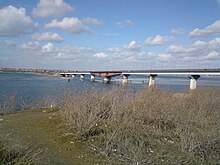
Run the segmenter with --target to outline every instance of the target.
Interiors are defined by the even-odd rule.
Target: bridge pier
[[[73,74],[72,73],[72,77],[75,78],[75,75]]]
[[[149,77],[149,82],[148,86],[154,86],[156,84],[155,77],[158,75],[154,74],[151,74]]]
[[[103,80],[104,83],[110,83],[111,77],[104,77]]]
[[[199,75],[191,75],[189,76],[190,80],[190,89],[196,89],[197,87],[197,79],[201,76]]]
[[[84,76],[86,76],[84,74],[80,74],[80,80],[84,80]]]
[[[128,77],[131,75],[127,74],[123,74],[122,76],[123,80],[122,79],[122,84],[128,84]]]
[[[91,74],[90,80],[93,82],[95,81],[95,76]]]

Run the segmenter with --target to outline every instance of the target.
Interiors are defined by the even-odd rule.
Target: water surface
[[[101,83],[101,78],[96,78],[96,82],[91,82],[89,76],[86,76],[84,81],[79,80],[77,77],[69,80],[69,82],[67,78],[62,77],[48,76],[44,76],[28,73],[14,73],[0,72],[0,100],[2,100],[5,96],[10,94],[14,94],[19,97],[26,99],[33,99],[40,98],[48,96],[57,96],[61,94],[65,90],[73,90],[77,91],[86,89],[87,90],[94,88],[104,89],[107,90],[111,88],[115,84],[121,84],[121,76],[113,77],[111,84],[107,84]],[[189,78],[185,76],[186,77],[180,76],[157,76],[156,79],[157,87],[164,89],[167,89],[175,91],[180,91],[185,90],[189,88]],[[198,88],[203,87],[220,87],[220,77],[202,77],[198,79]],[[133,87],[138,90],[141,90],[145,86],[147,86],[148,82],[148,76],[130,76],[131,83],[127,86]]]

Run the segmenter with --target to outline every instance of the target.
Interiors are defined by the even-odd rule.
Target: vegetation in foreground
[[[0,117],[0,141],[2,145],[0,147],[0,165],[30,165],[34,164],[45,165],[85,165],[106,164],[101,157],[95,155],[94,151],[90,150],[85,147],[83,142],[79,141],[75,141],[70,137],[68,135],[64,134],[66,129],[63,125],[58,111],[54,109],[48,108],[39,109],[25,110],[19,112],[7,114]]]
[[[220,164],[220,89],[201,89],[190,91],[184,94],[175,94],[171,92],[163,91],[153,88],[147,88],[137,94],[127,88],[116,88],[109,92],[96,90],[90,91],[85,91],[77,94],[67,93],[60,109],[61,116],[68,126],[70,134],[77,139],[84,139],[93,149],[102,154],[113,164]]]
[[[66,162],[89,164],[97,162],[100,164],[162,164],[220,164],[220,89],[199,89],[180,94],[159,90],[155,88],[147,88],[138,93],[126,87],[115,87],[112,90],[104,91],[97,90],[76,92],[65,92],[62,102],[57,103],[58,112],[51,109],[45,109],[45,106],[49,108],[54,100],[50,98],[44,98],[35,108],[43,107],[43,109],[22,112],[9,115],[4,115],[0,117],[0,137],[18,140],[24,146],[18,148],[8,147],[4,141],[0,141],[0,160],[1,164],[35,164],[39,150],[31,149],[32,145],[41,149],[41,157],[39,162],[44,162],[46,156],[48,163],[57,164],[55,163],[69,164]],[[15,109],[17,103],[14,94],[8,98],[4,104],[0,106],[3,114],[11,112]],[[31,106],[24,101],[18,103],[22,104],[25,109],[30,109]],[[94,158],[94,151],[103,157]],[[67,125],[61,127],[61,123]],[[86,146],[88,150],[82,149]],[[31,145],[24,142],[32,143]],[[54,162],[50,161],[55,158]]]
[[[34,165],[34,161],[35,163],[38,158],[39,151],[34,151],[23,147],[21,146],[13,146],[9,147],[5,141],[0,141],[0,161],[1,165]]]

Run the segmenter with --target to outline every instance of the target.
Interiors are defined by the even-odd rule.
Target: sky
[[[220,0],[30,0],[0,0],[0,67],[26,68],[41,69],[88,70],[123,70],[156,69],[191,69],[220,68]]]

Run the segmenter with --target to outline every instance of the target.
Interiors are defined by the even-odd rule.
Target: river
[[[71,90],[84,90],[84,89],[88,90],[94,88],[105,89],[109,89],[115,84],[121,84],[121,76],[113,78],[111,84],[105,84],[100,82],[101,80],[99,77],[96,82],[91,82],[89,77],[85,77],[84,81],[79,80],[79,78],[74,78],[67,82],[67,78],[51,76],[44,76],[28,73],[14,73],[0,72],[0,101],[4,100],[5,97],[9,95],[15,95],[26,100],[35,100],[39,98],[50,96],[57,96],[61,94],[64,89]],[[164,89],[168,89],[174,91],[181,91],[185,90],[189,88],[189,78],[185,76],[186,77],[164,76],[160,76],[156,77],[157,87]],[[198,79],[198,88],[205,87],[220,87],[220,77],[202,77]],[[133,81],[128,85],[135,88],[139,90],[145,86],[147,86],[148,80],[147,76],[130,76],[129,79]]]

